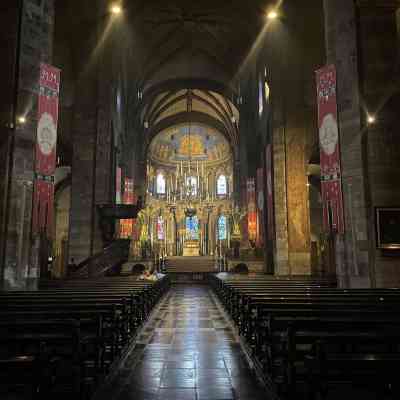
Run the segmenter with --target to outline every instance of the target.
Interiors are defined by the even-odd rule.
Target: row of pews
[[[354,393],[355,399],[363,392],[365,398],[398,398],[400,383],[397,376],[400,365],[400,289],[339,289],[327,280],[282,280],[265,277],[252,278],[221,274],[211,276],[211,286],[233,320],[256,365],[279,395],[284,398],[302,397],[309,399],[339,398],[341,393]]]
[[[134,277],[117,277],[92,280],[71,280],[61,283],[49,282],[36,292],[0,292],[0,398],[8,399],[10,395],[25,399],[44,398],[45,395],[54,394],[61,398],[74,396],[78,399],[89,399],[98,384],[103,381],[148,317],[151,311],[170,286],[169,278],[165,276],[154,282],[137,281]]]

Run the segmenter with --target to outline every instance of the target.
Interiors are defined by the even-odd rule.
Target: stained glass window
[[[199,240],[199,223],[197,215],[192,217],[187,217],[186,220],[186,239],[189,240]]]
[[[263,113],[264,105],[264,95],[263,91],[264,89],[263,85],[263,81],[261,77],[259,79],[258,95],[258,99],[259,107],[258,106],[259,116],[261,117]]]
[[[227,179],[225,175],[220,175],[217,180],[217,195],[227,195]]]
[[[156,190],[157,194],[165,194],[166,192],[166,181],[164,175],[161,173],[160,172],[157,176],[156,183]]]
[[[227,238],[227,220],[226,216],[220,216],[218,220],[218,239],[221,240],[226,240]]]

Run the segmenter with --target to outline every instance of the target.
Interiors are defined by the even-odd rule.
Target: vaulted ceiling
[[[223,134],[233,147],[237,144],[237,136],[239,119],[239,115],[238,111],[232,102],[222,95],[213,91],[196,89],[171,89],[152,97],[149,101],[144,104],[141,117],[143,125],[151,130],[151,134],[147,136],[150,142],[153,137],[166,128],[166,120],[168,125],[177,125],[184,122],[197,122],[209,125]]]
[[[132,26],[141,59],[140,78],[143,87],[168,79],[193,76],[221,81],[228,84],[234,77],[265,22],[265,10],[274,2],[266,0],[253,0],[249,1],[237,0],[203,0],[199,1],[181,0],[145,0],[140,2],[129,0],[125,0],[125,5],[128,12],[127,19]]]

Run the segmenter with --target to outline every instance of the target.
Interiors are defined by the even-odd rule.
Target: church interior
[[[33,400],[56,396],[61,399],[94,400],[267,400],[399,399],[400,391],[397,374],[400,366],[400,168],[400,0],[200,0],[3,0],[0,6],[0,48],[2,52],[0,94],[0,399]]]

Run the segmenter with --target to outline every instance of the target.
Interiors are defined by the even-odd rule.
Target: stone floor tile
[[[196,400],[196,393],[195,389],[187,389],[167,388],[162,388],[159,390],[158,399],[161,400]]]
[[[205,387],[201,387],[197,388],[197,400],[233,400],[234,398],[234,394],[231,386],[219,386],[215,387],[211,386],[203,386]]]

